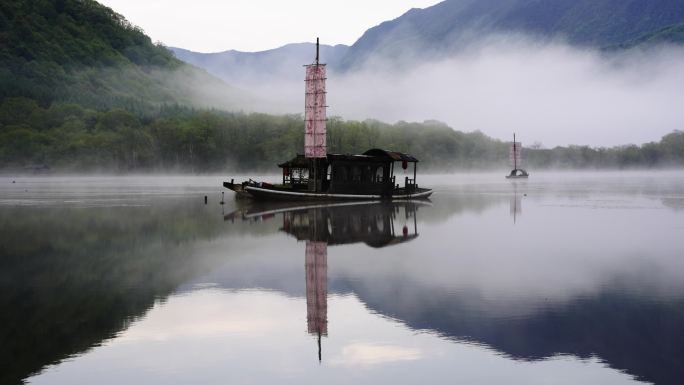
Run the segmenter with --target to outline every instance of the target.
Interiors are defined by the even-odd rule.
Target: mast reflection
[[[327,276],[327,250],[329,246],[359,243],[363,242],[370,247],[379,248],[400,244],[418,238],[417,219],[418,206],[430,205],[429,201],[405,202],[381,202],[322,204],[316,205],[280,204],[276,205],[254,204],[225,215],[224,220],[264,221],[273,219],[281,215],[283,224],[280,230],[293,236],[299,241],[305,241],[305,270],[307,317],[307,332],[317,338],[318,352],[318,361],[322,361],[321,337],[328,337],[327,302],[328,283]]]
[[[322,359],[321,352],[321,336],[327,336],[328,332],[327,325],[327,244],[323,242],[306,241],[305,260],[306,294],[307,310],[307,329],[309,334],[317,336],[319,363]]]
[[[510,197],[509,206],[510,215],[513,219],[515,225],[518,217],[522,214],[522,193],[518,191],[518,187],[517,184],[513,183],[513,193]]]

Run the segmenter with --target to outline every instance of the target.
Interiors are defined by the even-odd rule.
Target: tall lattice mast
[[[325,158],[327,154],[326,103],[326,64],[319,64],[319,40],[317,37],[315,63],[306,66],[305,92],[305,156],[308,158]]]

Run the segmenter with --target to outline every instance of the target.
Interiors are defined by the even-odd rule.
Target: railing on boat
[[[306,177],[284,177],[283,180],[283,184],[308,184],[310,178]]]
[[[405,177],[405,187],[404,185],[405,190],[407,193],[411,193],[416,190],[417,190],[418,187],[416,183],[416,178],[412,179],[408,177]]]

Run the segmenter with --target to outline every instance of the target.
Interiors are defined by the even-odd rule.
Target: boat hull
[[[241,184],[236,184],[231,181],[232,182],[224,182],[223,185],[224,187],[229,189],[235,192],[236,196],[235,194],[236,199],[250,199],[254,197],[244,189],[246,187]]]
[[[264,201],[351,201],[374,200],[401,200],[426,199],[434,192],[430,189],[419,188],[411,193],[407,193],[401,189],[391,195],[359,194],[339,194],[319,192],[297,191],[290,191],[268,187],[264,187],[245,185],[246,186],[232,184],[224,182],[224,186],[236,192],[236,197],[241,198],[249,198]]]
[[[506,177],[506,179],[526,179],[530,176],[529,175],[527,171],[523,169],[516,168],[511,171]]]

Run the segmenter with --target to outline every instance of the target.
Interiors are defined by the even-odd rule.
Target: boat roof
[[[418,159],[411,155],[395,151],[384,150],[382,149],[375,148],[367,151],[362,155],[381,157],[387,157],[395,161],[418,162]]]
[[[367,151],[362,154],[337,154],[327,153],[327,160],[363,161],[395,161],[418,162],[418,159],[411,155],[399,152],[374,148]],[[309,159],[302,154],[296,154],[298,155],[290,160],[277,165],[278,167],[301,168],[309,168]]]
[[[387,159],[378,157],[365,155],[349,154],[328,154],[327,156],[328,160],[332,161],[337,160],[347,161],[370,162],[387,162]]]
[[[307,158],[302,154],[298,154],[293,158],[285,162],[278,164],[278,167],[285,168],[283,167],[294,168],[308,168],[309,166],[309,159]]]

